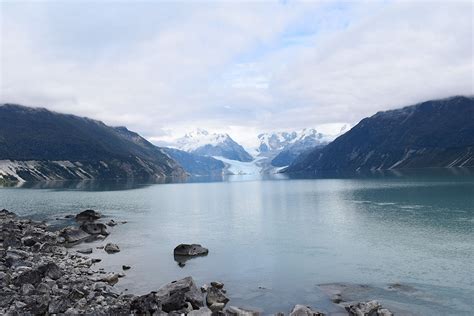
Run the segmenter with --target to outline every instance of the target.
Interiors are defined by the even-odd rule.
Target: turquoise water
[[[219,279],[225,283],[233,305],[261,307],[266,312],[287,311],[296,303],[311,304],[330,311],[332,307],[317,285],[322,283],[345,282],[368,284],[383,289],[389,283],[397,282],[413,286],[418,292],[400,298],[381,290],[371,294],[393,306],[403,308],[408,306],[415,314],[470,314],[473,308],[474,286],[474,175],[434,176],[386,176],[339,179],[236,179],[240,181],[203,182],[156,184],[94,182],[33,185],[28,188],[0,188],[0,208],[6,208],[19,214],[47,220],[58,227],[70,222],[55,219],[88,208],[99,210],[109,218],[129,223],[112,228],[108,241],[117,243],[123,251],[110,256],[97,249],[93,256],[102,258],[101,267],[120,272],[122,264],[132,265],[132,270],[115,286],[135,293],[145,293],[175,279],[190,275],[200,284]],[[172,251],[178,243],[200,243],[210,249],[209,256],[189,260],[182,269],[174,261]],[[93,246],[105,243],[96,241]]]

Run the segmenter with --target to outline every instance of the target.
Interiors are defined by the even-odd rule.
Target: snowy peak
[[[218,133],[209,133],[208,131],[201,129],[197,129],[188,133],[183,137],[176,141],[176,147],[181,150],[205,156],[220,156],[228,159],[241,161],[245,162],[252,161],[253,157],[240,145],[233,140],[228,134]]]
[[[328,142],[327,137],[315,129],[311,128],[306,128],[299,131],[287,132],[261,133],[258,137],[260,144],[258,148],[258,152],[262,154],[269,152],[275,152],[284,150],[293,145],[299,143],[304,143],[310,146],[314,146],[323,144]]]

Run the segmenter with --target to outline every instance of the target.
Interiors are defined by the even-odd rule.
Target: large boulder
[[[89,209],[89,210],[82,211],[81,213],[77,214],[75,218],[76,218],[77,221],[93,221],[98,219],[101,218],[101,214],[98,212]]]
[[[296,304],[290,314],[290,316],[324,316],[325,314],[319,311],[315,310],[308,306]]]
[[[211,310],[215,311],[216,307],[219,306],[219,308],[224,307],[226,303],[230,300],[229,299],[225,294],[223,289],[212,286],[207,289],[206,304],[211,308]]]
[[[131,303],[130,308],[132,314],[141,315],[153,315],[162,311],[161,308],[162,304],[158,297],[157,297],[155,292],[151,292],[151,293],[134,298]]]
[[[208,250],[208,249],[203,247],[199,244],[179,244],[174,250],[174,255],[177,256],[196,256],[207,255],[209,251]]]
[[[194,310],[204,306],[203,301],[203,296],[201,292],[196,285],[192,277],[187,277],[170,283],[169,283],[159,289],[156,295],[163,304],[163,311],[168,312],[181,309],[187,305],[189,302]]]
[[[34,269],[25,271],[15,278],[14,283],[15,285],[20,287],[24,284],[31,284],[35,286],[36,285],[40,283],[42,279],[42,275],[39,270]]]
[[[109,235],[108,230],[107,232],[107,227],[106,225],[102,223],[88,222],[83,222],[80,227],[83,230],[89,234],[94,235],[102,235],[106,236]]]

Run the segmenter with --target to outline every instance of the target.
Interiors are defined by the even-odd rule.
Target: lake
[[[326,283],[343,282],[372,285],[376,290],[371,294],[397,308],[409,308],[415,314],[472,314],[474,291],[474,177],[471,171],[462,170],[441,174],[426,172],[422,174],[397,174],[344,178],[296,179],[276,178],[262,179],[237,177],[215,182],[198,182],[156,184],[133,182],[98,182],[29,184],[19,188],[0,188],[0,208],[6,208],[21,215],[46,220],[58,227],[73,223],[59,218],[90,208],[100,211],[105,217],[129,223],[110,228],[111,234],[105,241],[117,243],[121,249],[120,253],[109,255],[95,248],[93,256],[104,259],[99,265],[107,270],[120,271],[123,263],[132,267],[115,287],[139,294],[151,291],[170,281],[191,275],[199,285],[215,280],[224,281],[232,305],[260,307],[267,313],[290,310],[295,303],[314,305],[330,311],[332,305],[317,285]],[[173,259],[173,248],[180,243],[199,243],[210,249],[209,256],[188,260],[182,268]],[[399,283],[411,286],[415,292],[404,295],[385,291],[389,283]],[[105,242],[93,242],[94,247]]]

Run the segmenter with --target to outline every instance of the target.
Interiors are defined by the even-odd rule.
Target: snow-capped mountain
[[[191,132],[176,141],[176,147],[181,150],[204,156],[216,156],[238,161],[247,162],[252,161],[253,157],[240,145],[233,140],[228,134],[212,133],[202,129],[198,129]]]
[[[339,136],[347,131],[351,127],[345,123],[340,128],[335,135],[324,134],[313,128],[306,128],[299,131],[287,132],[283,132],[263,133],[258,135],[259,143],[257,150],[258,156],[267,158],[266,161],[273,167],[280,167],[289,165],[297,156],[306,151],[317,147],[321,147],[326,145]]]

